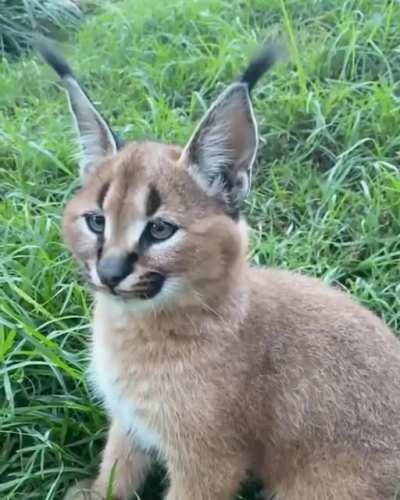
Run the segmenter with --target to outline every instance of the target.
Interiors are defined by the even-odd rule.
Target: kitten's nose
[[[136,253],[129,253],[131,254],[113,255],[106,256],[99,261],[97,265],[97,271],[100,279],[103,284],[111,288],[115,287],[127,276],[133,271],[133,267],[138,257]]]

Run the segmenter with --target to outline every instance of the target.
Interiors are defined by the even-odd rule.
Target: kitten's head
[[[225,293],[239,275],[244,261],[247,244],[245,226],[239,214],[240,205],[249,191],[252,170],[257,148],[257,129],[250,98],[250,91],[260,76],[275,60],[275,51],[266,51],[252,62],[239,81],[229,86],[213,104],[184,148],[149,141],[121,144],[83,91],[66,62],[50,46],[41,46],[41,53],[59,75],[68,92],[70,108],[74,118],[81,145],[81,169],[82,187],[66,207],[64,218],[65,240],[83,270],[88,281],[95,289],[135,306],[142,307],[146,304],[153,308],[179,303],[207,302],[210,297],[217,298]]]

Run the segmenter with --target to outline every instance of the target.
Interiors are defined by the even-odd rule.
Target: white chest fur
[[[97,393],[103,400],[110,417],[117,420],[138,443],[142,448],[147,450],[155,448],[159,450],[161,446],[160,437],[153,424],[160,417],[161,405],[160,401],[147,397],[147,390],[150,386],[151,381],[141,379],[134,367],[129,365],[126,360],[121,360],[118,353],[114,349],[112,343],[112,332],[102,332],[103,325],[95,321],[94,326],[94,339],[90,371],[91,379]]]

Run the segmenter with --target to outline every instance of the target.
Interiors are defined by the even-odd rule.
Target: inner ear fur
[[[255,159],[258,141],[257,134],[257,127],[247,86],[242,83],[234,83],[224,91],[210,108],[200,123],[183,152],[184,159],[191,174],[204,190],[211,196],[219,197],[226,205],[228,210],[236,211],[248,192],[251,179],[251,169]]]
[[[227,212],[232,215],[237,214],[241,203],[250,189],[252,168],[255,160],[258,143],[257,126],[253,111],[250,94],[255,85],[262,75],[274,65],[284,53],[283,48],[278,44],[272,43],[263,48],[251,61],[237,82],[229,86],[217,99],[203,118],[183,151],[182,158],[192,176],[201,187],[211,196],[219,198],[225,205]]]

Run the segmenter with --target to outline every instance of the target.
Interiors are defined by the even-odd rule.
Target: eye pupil
[[[103,215],[95,214],[88,214],[85,216],[88,227],[91,231],[97,234],[101,234],[104,230],[105,223],[105,219]]]
[[[156,221],[149,224],[149,236],[155,240],[164,240],[170,237],[177,230],[176,226],[170,223],[163,221]]]

